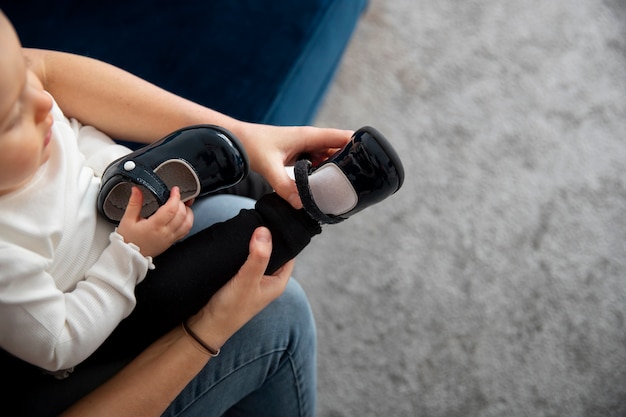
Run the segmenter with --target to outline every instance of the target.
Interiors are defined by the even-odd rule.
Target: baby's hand
[[[193,214],[190,208],[181,201],[179,187],[173,187],[168,201],[147,219],[141,217],[141,209],[143,201],[143,196],[139,188],[133,187],[128,205],[117,229],[118,233],[123,237],[125,242],[134,244],[138,246],[142,255],[156,257],[187,234],[193,225]]]

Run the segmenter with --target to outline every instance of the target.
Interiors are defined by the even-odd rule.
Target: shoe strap
[[[140,185],[144,187],[153,194],[157,201],[159,206],[165,204],[169,197],[170,189],[160,176],[155,173],[151,168],[138,163],[136,160],[132,160],[135,164],[135,168],[127,172],[121,165],[118,170],[118,174],[125,177],[135,184]]]
[[[134,159],[135,167],[130,170],[124,169],[123,163],[114,162],[105,172],[103,176],[104,181],[101,186],[98,197],[98,210],[110,221],[117,224],[120,220],[111,218],[106,213],[104,207],[116,185],[124,182],[128,182],[141,187],[150,192],[155,198],[159,206],[164,204],[168,200],[170,191],[162,179],[149,168],[138,164]]]
[[[311,161],[304,159],[299,159],[294,166],[294,175],[296,184],[300,198],[307,213],[315,220],[324,224],[334,224],[342,222],[344,219],[338,216],[328,215],[322,212],[316,204],[311,191],[309,183],[309,176],[311,165]]]

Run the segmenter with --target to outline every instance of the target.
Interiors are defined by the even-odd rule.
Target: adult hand
[[[306,154],[313,159],[313,164],[320,163],[348,143],[354,131],[334,129],[309,127],[284,127],[243,123],[235,133],[243,142],[251,161],[251,168],[263,176],[280,196],[291,204],[294,208],[299,209],[302,205],[295,183],[288,175],[283,167],[293,165],[302,154]]]
[[[249,245],[249,257],[234,277],[229,281],[213,296],[205,307],[188,321],[188,325],[212,347],[217,350],[239,329],[269,304],[283,293],[293,271],[294,261],[289,261],[271,276],[264,274],[270,259],[272,248],[271,235],[269,230],[264,227],[259,227],[254,232]]]
[[[126,210],[117,229],[118,233],[123,237],[125,242],[134,244],[138,246],[142,255],[156,257],[187,234],[191,229],[193,222],[193,213],[189,207],[181,201],[179,187],[172,187],[168,201],[147,219],[141,216],[141,210],[143,202],[143,195],[137,187],[133,187]]]

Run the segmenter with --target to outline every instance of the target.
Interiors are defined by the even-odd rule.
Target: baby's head
[[[19,40],[12,25],[4,14],[0,11],[0,175],[0,195],[6,194],[19,188],[30,180],[40,167],[49,158],[50,150],[48,146],[51,136],[52,117],[50,113],[52,102],[51,97],[44,91],[41,83],[34,73],[27,68]]]

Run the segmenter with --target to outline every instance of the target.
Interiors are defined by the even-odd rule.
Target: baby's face
[[[52,117],[50,113],[53,99],[43,90],[42,84],[31,70],[27,69],[19,41],[9,20],[0,11],[0,82],[0,195],[16,190],[29,181],[41,166],[49,158],[50,150],[48,146],[51,136]]]

